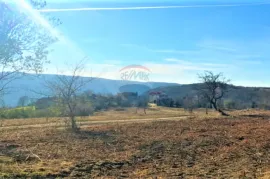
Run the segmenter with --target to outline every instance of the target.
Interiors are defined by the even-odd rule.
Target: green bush
[[[61,111],[56,107],[52,107],[54,106],[44,109],[39,109],[35,111],[35,117],[39,118],[42,117],[57,117],[61,116]]]
[[[1,118],[7,119],[22,118],[26,118],[35,117],[35,112],[36,110],[34,106],[30,106],[28,107],[21,107],[9,109],[4,109],[4,108],[0,110],[0,114]]]

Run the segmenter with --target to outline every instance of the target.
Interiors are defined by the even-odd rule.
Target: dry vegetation
[[[193,119],[188,119],[179,121],[149,122],[133,124],[113,124],[93,125],[83,128],[79,133],[72,133],[63,129],[50,127],[29,129],[0,129],[0,176],[5,177],[42,177],[46,178],[50,177],[87,178],[172,178],[270,178],[270,172],[270,122],[270,111],[236,111],[230,112],[236,117],[218,117],[218,114],[212,113],[209,117],[203,116],[203,110],[195,112]],[[95,120],[108,120],[109,116],[113,119],[123,119],[130,113],[129,118],[137,118],[141,114],[136,115],[128,111],[112,111],[97,114]],[[161,108],[150,111],[147,117],[152,117],[171,114],[171,116],[184,115],[190,115],[182,110]]]
[[[185,116],[190,115],[190,114],[182,109],[173,109],[162,107],[154,107],[147,110],[147,114],[144,114],[143,109],[139,109],[137,115],[136,113],[136,109],[134,108],[122,109],[122,108],[115,110],[111,110],[103,112],[96,112],[93,116],[83,117],[77,117],[77,121],[80,123],[91,121],[117,120],[137,119],[152,118],[172,117]],[[0,126],[5,127],[13,126],[32,125],[55,123],[55,125],[60,125],[64,123],[68,118],[56,118],[34,118],[32,119],[27,119],[5,120],[0,120],[1,125]]]

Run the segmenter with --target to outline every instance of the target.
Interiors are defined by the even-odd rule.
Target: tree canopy
[[[47,56],[50,50],[49,47],[57,41],[57,37],[50,33],[42,24],[35,20],[32,13],[28,13],[29,10],[25,9],[26,10],[19,9],[13,4],[8,4],[3,1],[0,1],[0,70],[0,91],[4,92],[8,84],[13,80],[19,76],[17,75],[26,72],[34,72],[38,73],[42,72],[44,64],[49,63]],[[44,8],[46,5],[46,1],[36,0],[30,0],[28,5],[31,7],[30,11],[37,12],[35,13],[42,18],[44,18],[35,10]],[[59,20],[55,18],[47,17],[46,21],[54,27],[60,24]]]

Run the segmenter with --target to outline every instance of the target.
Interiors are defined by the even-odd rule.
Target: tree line
[[[0,108],[0,117],[3,119],[26,118],[52,117],[63,117],[88,116],[92,115],[96,112],[108,110],[110,109],[123,110],[123,108],[132,107],[134,108],[134,113],[138,113],[138,109],[143,109],[143,113],[145,113],[148,106],[148,100],[147,96],[140,96],[135,93],[121,93],[113,95],[114,94],[96,94],[90,91],[86,91],[82,92],[78,92],[76,96],[76,100],[74,97],[70,103],[71,104],[67,104],[63,97],[59,96],[53,95],[49,97],[43,97],[35,100],[30,98],[26,96],[22,96],[18,101],[18,104],[16,108]],[[69,105],[75,107],[70,110]]]

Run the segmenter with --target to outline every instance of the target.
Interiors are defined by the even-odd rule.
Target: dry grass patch
[[[229,118],[217,118],[213,117],[209,118],[192,119],[180,121],[173,121],[132,124],[109,124],[90,126],[77,133],[72,133],[64,130],[48,128],[25,130],[27,129],[15,130],[3,130],[0,134],[0,172],[2,176],[14,176],[18,177],[33,176],[45,177],[102,178],[145,178],[150,177],[173,178],[257,178],[267,176],[269,172],[270,160],[270,124],[267,119],[258,117],[244,117],[241,113],[241,117]],[[41,160],[34,156],[32,154],[37,155]]]
[[[116,109],[113,109],[108,111],[96,112],[93,116],[81,117],[77,117],[77,119],[78,123],[83,122],[99,121],[118,120],[138,119],[153,118],[172,117],[185,116],[190,115],[190,114],[182,109],[172,108],[158,107],[148,108],[147,113],[148,114],[144,114],[143,110],[139,109],[137,114],[135,108],[124,108],[124,109],[120,111]],[[26,125],[36,125],[49,124],[53,124],[53,126],[57,126],[64,125],[67,120],[68,122],[68,118],[60,117],[56,117],[54,118],[40,118],[20,119],[16,119],[0,120],[1,126],[0,124],[0,129],[1,127],[5,127],[18,126],[18,127]]]

